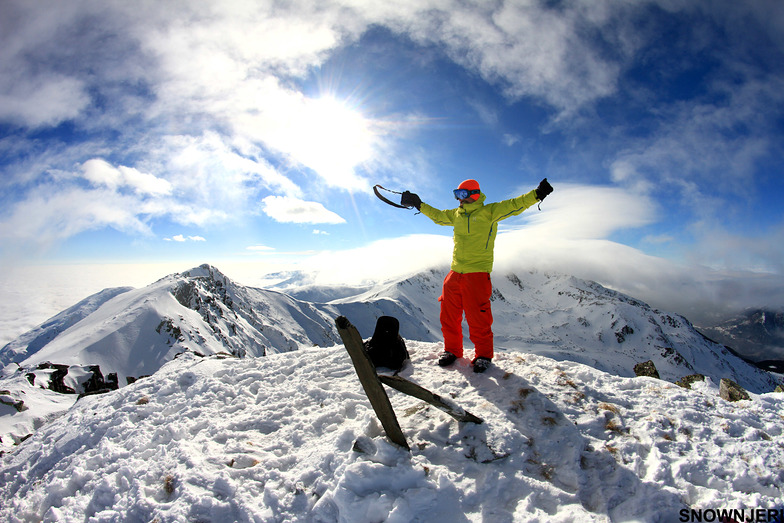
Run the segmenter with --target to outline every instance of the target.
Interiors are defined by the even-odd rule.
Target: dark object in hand
[[[407,191],[403,191],[401,198],[401,205],[408,207],[413,207],[419,210],[422,202],[418,195],[414,193]]]
[[[537,200],[542,201],[548,195],[553,192],[553,188],[548,182],[546,178],[545,178],[540,182],[539,186],[535,189],[536,195]]]

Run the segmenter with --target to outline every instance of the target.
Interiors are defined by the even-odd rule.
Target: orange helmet
[[[478,200],[480,193],[480,188],[479,184],[476,180],[472,179],[467,179],[460,183],[457,190],[455,192],[455,197],[459,199],[464,199],[468,198],[474,201]],[[459,191],[466,196],[463,198],[458,198],[458,191]]]

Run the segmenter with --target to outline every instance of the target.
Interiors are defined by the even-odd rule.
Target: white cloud
[[[537,206],[531,207],[520,216],[525,222],[536,227],[537,234],[557,238],[584,239],[598,239],[605,238],[619,230],[640,227],[654,222],[657,216],[656,205],[650,197],[615,187],[586,186],[563,183],[556,183],[556,190],[541,203],[542,212],[537,211]],[[507,222],[501,222],[503,229]]]
[[[148,225],[137,212],[139,203],[135,196],[122,194],[106,189],[86,190],[74,187],[42,186],[39,191],[13,206],[0,224],[0,237],[7,241],[22,242],[33,240],[44,245],[49,245],[85,231],[109,226],[121,231],[137,234],[147,235],[151,233]]]
[[[201,236],[187,236],[180,234],[172,236],[171,238],[164,238],[164,241],[172,241],[181,243],[189,241],[200,242],[204,242],[207,240]]]
[[[95,186],[103,186],[112,189],[117,189],[121,184],[121,180],[122,176],[119,170],[115,168],[105,161],[100,159],[92,159],[84,163],[81,167],[84,177]]]
[[[132,234],[151,234],[150,223],[155,218],[167,218],[176,223],[189,226],[243,219],[257,211],[253,196],[266,187],[281,191],[285,194],[299,194],[299,189],[262,159],[251,159],[240,154],[213,132],[200,137],[169,137],[148,150],[150,156],[147,163],[166,175],[158,176],[127,166],[116,166],[101,158],[92,158],[80,164],[76,173],[52,170],[46,173],[47,182],[38,184],[7,205],[0,228],[0,234],[17,241],[45,245],[64,240],[83,231],[109,227]],[[47,166],[47,162],[41,162],[40,170]],[[79,184],[84,179],[89,185]]]
[[[245,207],[245,201],[259,189],[263,188],[292,196],[299,196],[301,191],[289,178],[279,172],[262,156],[262,150],[240,137],[232,141],[213,131],[206,131],[198,136],[176,135],[166,136],[152,152],[154,157],[170,175],[172,183],[190,199],[204,206],[214,205],[235,210]]]
[[[233,4],[229,9],[222,3],[200,2],[186,5],[171,19],[158,10],[145,14],[158,22],[135,26],[143,48],[158,59],[159,68],[150,72],[149,77],[156,87],[156,100],[148,112],[171,116],[194,115],[197,119],[205,116],[233,134],[237,140],[263,144],[267,150],[277,152],[294,165],[310,168],[329,185],[353,190],[365,185],[355,172],[355,167],[370,157],[374,134],[368,123],[357,112],[322,99],[308,97],[290,86],[289,77],[303,74],[324,60],[328,52],[341,44],[345,35],[361,28],[347,29],[344,22],[351,13],[331,4],[320,8],[286,5],[273,9],[261,4]],[[179,133],[185,134],[190,130],[184,125]]]
[[[507,133],[503,135],[503,142],[505,145],[510,147],[520,142],[521,139],[519,135]]]
[[[744,234],[732,233],[720,227],[707,223],[696,224],[693,231],[697,239],[687,252],[688,260],[693,263],[699,263],[725,272],[740,272],[747,270],[762,274],[784,274],[784,221],[772,224],[760,224],[759,230]]]
[[[36,83],[56,86],[65,99],[45,117],[36,117],[37,121],[59,121],[85,108],[84,100],[67,93],[86,93],[89,85],[64,85],[87,75],[55,76],[63,61],[55,60],[63,45],[80,49],[86,71],[100,71],[96,81],[112,88],[124,81],[129,85],[148,85],[156,96],[147,109],[147,117],[170,116],[172,125],[187,129],[194,118],[208,116],[275,147],[275,128],[286,128],[275,112],[280,102],[296,107],[298,93],[279,81],[301,76],[322,64],[333,50],[353,41],[369,28],[381,25],[421,43],[443,47],[452,59],[505,89],[511,97],[536,96],[567,115],[614,92],[627,63],[652,35],[641,29],[638,20],[654,4],[660,3],[666,10],[696,13],[709,10],[698,2],[693,5],[664,1],[631,3],[583,2],[560,3],[556,7],[540,2],[464,2],[452,0],[389,3],[374,1],[338,0],[317,5],[293,1],[274,6],[268,2],[230,3],[207,0],[173,5],[157,3],[143,5],[99,2],[49,4],[46,9],[6,3],[2,15],[13,22],[6,24],[1,57],[14,78],[32,78],[34,70],[51,71],[50,80]],[[780,39],[781,9],[711,5],[711,19],[738,34],[738,20],[753,19],[771,38]],[[280,137],[277,145],[284,153],[302,157],[295,161],[314,161]],[[39,89],[17,88],[18,93],[35,93]],[[117,65],[118,50],[123,50],[122,67]],[[29,64],[24,58],[32,55],[39,60]],[[88,17],[101,23],[84,24]]]
[[[617,58],[627,56],[637,47],[632,35],[634,6],[616,4],[612,10],[599,3],[571,3],[552,8],[537,2],[471,3],[434,1],[413,3],[403,6],[396,5],[390,12],[381,11],[376,4],[357,8],[374,22],[388,25],[423,43],[435,43],[443,46],[454,61],[480,74],[488,81],[504,88],[510,97],[534,96],[545,100],[560,112],[570,115],[585,105],[615,92],[621,68]],[[593,38],[600,34],[613,41],[598,44]],[[603,51],[604,44],[612,46],[615,51],[613,58]]]
[[[88,0],[84,2],[49,2],[42,4],[27,2],[0,2],[0,97],[13,106],[0,103],[0,119],[7,115],[14,123],[33,127],[52,126],[71,120],[81,130],[105,130],[111,124],[112,131],[140,125],[140,117],[150,106],[150,95],[145,92],[154,82],[150,79],[156,70],[155,57],[140,51],[137,27],[153,21],[141,7],[125,6],[121,3]],[[116,140],[117,134],[111,132],[111,139]]]
[[[279,222],[290,223],[325,223],[334,224],[345,223],[345,219],[333,212],[328,210],[321,204],[317,202],[305,201],[295,198],[280,196],[268,196],[262,200],[264,214]]]
[[[236,216],[228,210],[205,208],[190,202],[182,203],[168,199],[158,199],[139,202],[136,211],[141,215],[153,217],[166,217],[175,223],[182,225],[193,226],[204,226],[211,223],[224,222],[232,219]]]
[[[134,168],[122,166],[115,168],[102,159],[92,159],[85,162],[82,166],[83,176],[95,186],[104,186],[113,190],[127,188],[142,196],[164,196],[172,193],[172,184],[166,180],[147,173],[143,173]]]
[[[705,325],[749,307],[770,307],[781,308],[784,304],[784,278],[779,274],[711,267],[690,261],[681,263],[647,254],[637,249],[605,239],[583,239],[550,237],[533,228],[499,236],[496,245],[497,261],[494,273],[530,269],[555,271],[598,282],[605,286],[642,300],[659,309],[684,315],[694,323]]]
[[[254,245],[246,247],[246,250],[257,252],[271,252],[275,250],[273,247],[271,247],[264,245]]]
[[[613,180],[625,186],[650,191],[666,187],[672,198],[682,198],[689,203],[701,203],[700,208],[712,213],[724,211],[714,206],[723,204],[726,200],[716,200],[715,204],[700,199],[708,195],[720,195],[734,198],[739,194],[749,197],[748,189],[754,186],[753,179],[758,162],[770,154],[773,137],[768,120],[769,107],[784,104],[784,78],[766,83],[750,82],[732,89],[725,86],[716,87],[718,91],[727,92],[719,104],[714,100],[693,100],[662,109],[657,128],[647,137],[621,141],[618,154],[610,166]],[[729,129],[747,129],[744,133],[727,132]]]
[[[143,195],[164,196],[172,193],[172,184],[166,180],[147,173],[140,172],[136,168],[121,166],[117,168],[123,176],[123,180],[126,185],[137,193]]]
[[[15,85],[8,85],[10,79],[0,80],[0,120],[7,120],[34,128],[46,126],[55,126],[63,121],[75,118],[89,105],[90,99],[86,92],[86,87],[82,81],[76,79],[54,74],[48,77],[26,78],[19,78],[14,74]]]
[[[133,235],[152,235],[150,223],[157,218],[168,218],[177,224],[201,226],[211,222],[226,221],[241,210],[228,204],[223,208],[217,205],[211,206],[206,197],[201,201],[182,189],[177,189],[187,197],[174,199],[175,185],[165,179],[125,166],[116,167],[102,159],[94,158],[81,164],[77,173],[51,170],[47,173],[46,180],[7,205],[0,222],[0,238],[7,240],[3,246],[9,248],[11,242],[23,248],[27,245],[37,245],[45,248],[83,232],[108,227]],[[189,236],[189,241],[206,241],[202,236]],[[89,187],[79,181],[89,181]],[[214,198],[219,201],[217,189]]]
[[[262,81],[245,81],[232,110],[245,109],[232,117],[232,124],[235,132],[252,140],[258,141],[285,155],[292,163],[310,168],[330,186],[353,190],[364,187],[368,184],[356,172],[358,166],[372,160],[375,148],[380,135],[373,122],[345,103],[329,98],[308,98],[298,92],[284,88],[276,80],[266,79]],[[265,100],[261,106],[257,100]]]

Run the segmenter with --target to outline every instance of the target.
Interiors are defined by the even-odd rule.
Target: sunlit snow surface
[[[656,310],[635,299],[576,278],[543,272],[493,275],[496,358],[486,374],[474,375],[466,358],[446,370],[434,364],[440,350],[437,301],[444,271],[435,270],[353,291],[344,289],[330,302],[330,289],[299,287],[274,290],[238,286],[214,268],[205,266],[163,278],[145,288],[97,294],[3,347],[0,414],[0,521],[313,521],[336,522],[677,521],[690,511],[784,509],[784,395],[770,392],[778,378],[750,366],[695,331],[685,318]],[[402,374],[485,420],[482,425],[462,424],[418,400],[387,389],[412,453],[393,446],[383,433],[333,327],[336,316],[345,314],[367,338],[380,314],[398,316],[413,361]],[[98,357],[103,371],[119,373],[121,390],[79,399],[31,385],[25,374],[40,362],[92,365]],[[726,376],[748,388],[752,400],[730,403],[718,398],[718,381]],[[632,377],[635,362],[654,360],[663,379]],[[694,371],[708,376],[689,391],[672,382]],[[122,376],[153,375],[126,386]],[[11,404],[22,399],[27,409],[18,413]],[[466,357],[474,355],[466,339]]]
[[[583,365],[509,350],[499,353],[487,374],[475,375],[464,358],[446,370],[436,366],[437,343],[409,342],[412,364],[402,373],[485,419],[484,425],[462,424],[420,401],[390,390],[389,395],[413,452],[398,449],[384,437],[343,347],[312,349],[254,359],[180,356],[153,376],[109,394],[83,398],[69,412],[2,457],[0,518],[4,521],[454,521],[676,521],[682,508],[772,508],[782,505],[784,478],[784,411],[781,394],[752,395],[752,400],[732,404],[718,398],[715,382],[690,391],[658,379],[617,377]]]

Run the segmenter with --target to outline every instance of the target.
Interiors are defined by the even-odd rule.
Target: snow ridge
[[[42,324],[4,346],[0,351],[0,368],[14,361],[22,361],[26,356],[36,352],[63,332],[92,313],[107,301],[120,294],[130,291],[131,287],[108,288],[87,298],[51,318]]]
[[[335,299],[314,302],[295,298],[295,288],[290,293],[240,286],[207,264],[138,289],[109,290],[91,297],[5,347],[0,353],[9,362],[0,381],[0,521],[308,521],[316,522],[419,521],[677,521],[694,511],[765,510],[784,516],[784,436],[781,394],[769,392],[777,381],[699,334],[685,318],[657,311],[639,301],[593,283],[562,275],[538,272],[494,275],[493,305],[497,347],[493,366],[483,375],[474,375],[466,358],[443,370],[435,365],[439,344],[437,297],[446,269],[435,269],[398,280],[340,292]],[[344,314],[368,338],[379,315],[398,316],[412,361],[402,374],[481,417],[484,424],[459,423],[421,401],[389,389],[389,395],[412,451],[408,453],[386,440],[336,332],[334,318]],[[111,393],[76,398],[32,385],[24,373],[44,361],[77,365],[100,364],[105,373],[118,372],[122,386]],[[718,398],[718,380],[727,376],[749,388],[751,400],[731,403]],[[663,379],[633,377],[632,365],[653,359]],[[706,379],[686,390],[670,382],[697,371]],[[329,297],[329,289],[310,286],[300,296]],[[122,378],[150,375],[126,385]]]
[[[31,384],[24,377],[46,362],[76,366],[99,365],[103,374],[116,373],[120,387],[140,376],[149,376],[182,352],[204,355],[225,354],[240,357],[257,357],[341,343],[333,319],[342,315],[349,318],[366,338],[372,333],[377,318],[385,314],[399,318],[404,338],[434,343],[441,338],[437,297],[447,268],[437,268],[402,279],[361,288],[354,294],[320,303],[300,300],[280,291],[242,286],[230,280],[216,268],[206,264],[179,274],[172,274],[142,289],[108,289],[79,303],[1,349],[0,360],[7,363],[0,389],[8,391],[8,405],[37,405],[21,413],[0,404],[6,415],[0,416],[0,439],[5,447],[19,441],[37,427],[73,403],[43,392],[44,383]],[[777,379],[740,359],[698,333],[685,318],[656,311],[640,301],[592,283],[564,275],[532,271],[521,274],[494,275],[493,307],[496,353],[534,353],[562,361],[577,361],[618,376],[633,377],[636,363],[653,360],[662,379],[673,382],[693,373],[705,374],[716,383],[727,377],[754,393],[772,391]],[[306,293],[312,296],[329,296],[329,289],[308,284]],[[471,355],[470,342],[466,338],[467,356]]]
[[[308,349],[260,358],[201,357],[188,353],[168,363],[153,376],[109,394],[84,398],[68,413],[44,427],[12,453],[3,456],[0,477],[0,519],[7,521],[293,521],[358,523],[372,521],[507,521],[544,522],[677,521],[684,510],[779,510],[784,492],[784,441],[781,399],[771,392],[737,404],[719,400],[712,380],[691,391],[658,379],[617,377],[582,364],[522,353],[503,353],[485,375],[475,375],[464,358],[447,370],[434,366],[437,343],[409,342],[412,364],[403,375],[483,416],[484,424],[460,423],[420,401],[390,390],[389,395],[413,452],[405,452],[385,439],[343,347]]]

